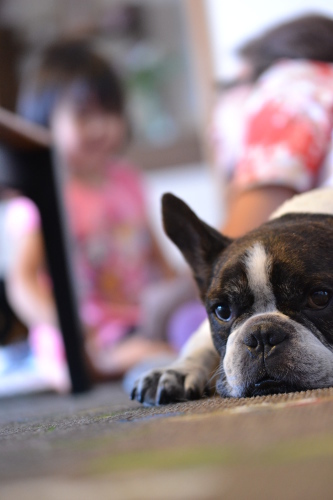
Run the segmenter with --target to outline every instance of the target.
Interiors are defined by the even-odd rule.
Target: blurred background
[[[132,138],[127,157],[146,171],[154,223],[159,236],[163,238],[159,220],[159,200],[161,192],[169,190],[184,196],[190,202],[201,205],[200,199],[209,200],[202,209],[202,216],[212,220],[215,213],[213,189],[205,163],[208,157],[205,130],[208,118],[208,100],[212,97],[213,81],[206,14],[208,3],[198,1],[156,0],[131,1],[123,0],[9,0],[0,0],[0,74],[7,76],[0,79],[0,106],[10,110],[15,110],[19,82],[29,73],[43,48],[56,40],[70,36],[79,36],[89,39],[98,52],[112,61],[123,78],[127,89]]]
[[[31,68],[40,51],[54,40],[71,35],[87,37],[104,57],[110,58],[124,78],[129,96],[129,106],[133,138],[127,155],[144,169],[149,187],[152,219],[159,236],[167,247],[167,254],[174,250],[163,237],[159,221],[159,200],[161,192],[172,191],[186,199],[206,220],[215,225],[221,223],[223,216],[221,193],[217,192],[211,167],[212,155],[209,139],[210,117],[216,95],[216,83],[237,74],[239,62],[234,52],[239,44],[272,24],[301,13],[314,11],[333,15],[333,4],[327,0],[285,0],[272,4],[260,0],[224,2],[215,0],[0,0],[0,74],[6,77],[0,79],[0,106],[14,111],[19,82]]]
[[[20,85],[33,70],[43,50],[53,42],[75,37],[88,40],[95,51],[113,64],[125,84],[130,125],[130,143],[124,152],[125,158],[142,169],[147,189],[147,199],[149,216],[161,250],[171,267],[181,271],[185,266],[179,253],[163,233],[160,212],[160,197],[165,192],[171,192],[181,197],[208,223],[217,227],[223,224],[225,210],[223,186],[214,166],[214,153],[212,145],[212,118],[218,95],[219,83],[237,78],[241,70],[241,62],[236,55],[237,48],[251,37],[278,23],[301,14],[316,12],[333,16],[333,3],[328,0],[282,0],[274,4],[259,0],[235,0],[228,2],[217,0],[0,0],[0,107],[15,112]],[[4,245],[2,240],[0,204],[0,277],[5,264]]]

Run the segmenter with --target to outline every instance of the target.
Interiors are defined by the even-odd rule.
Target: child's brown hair
[[[30,80],[23,85],[18,101],[17,111],[22,116],[31,121],[47,127],[50,125],[50,120],[55,107],[62,98],[68,98],[79,107],[91,101],[110,113],[121,115],[125,114],[125,97],[122,83],[118,75],[109,63],[90,48],[88,42],[80,40],[56,42],[45,49],[41,56],[39,67]]]

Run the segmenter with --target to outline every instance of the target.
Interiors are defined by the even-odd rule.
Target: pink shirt
[[[126,163],[116,162],[108,168],[104,184],[100,187],[89,186],[77,181],[70,181],[66,186],[65,198],[73,240],[73,253],[83,322],[88,326],[101,331],[106,329],[114,340],[124,335],[129,328],[140,323],[140,295],[146,285],[161,276],[161,271],[152,259],[152,244],[147,219],[142,178],[138,171]],[[7,227],[14,238],[18,241],[24,234],[40,229],[40,218],[36,207],[29,199],[19,198],[11,202],[7,215]]]

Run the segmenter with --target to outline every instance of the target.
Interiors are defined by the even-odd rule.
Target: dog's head
[[[230,240],[200,220],[185,203],[172,195],[166,194],[163,198],[163,214],[166,233],[179,248],[192,269],[209,316],[214,344],[221,356],[217,390],[223,396],[241,397],[326,387],[333,385],[333,217],[315,214],[289,214],[264,224],[259,228],[236,240]]]

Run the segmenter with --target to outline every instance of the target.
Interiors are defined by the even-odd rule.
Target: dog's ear
[[[202,296],[205,294],[211,277],[212,267],[218,255],[233,241],[224,236],[201,220],[196,215],[183,201],[169,193],[163,194],[162,203],[163,222],[165,231],[169,237],[178,247],[191,267],[200,290]]]

